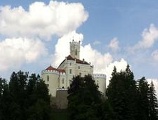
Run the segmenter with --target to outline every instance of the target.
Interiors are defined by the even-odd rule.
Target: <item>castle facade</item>
[[[72,82],[73,77],[79,75],[82,77],[89,74],[92,75],[92,76],[95,81],[95,82],[98,86],[99,91],[104,95],[105,95],[106,83],[106,75],[104,74],[94,74],[93,71],[93,66],[89,63],[84,60],[80,60],[80,42],[75,42],[74,39],[71,43],[70,41],[70,55],[67,56],[61,63],[58,67],[59,68],[55,68],[51,66],[47,67],[46,69],[42,71],[41,76],[42,78],[45,82],[48,87],[49,91],[49,93],[53,96],[51,97],[56,97],[56,95],[57,91],[62,90],[67,90]],[[96,59],[95,57],[94,59]]]

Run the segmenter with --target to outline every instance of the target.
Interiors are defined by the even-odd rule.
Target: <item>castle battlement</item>
[[[93,74],[94,79],[95,78],[97,77],[100,78],[106,78],[106,75],[104,74]]]

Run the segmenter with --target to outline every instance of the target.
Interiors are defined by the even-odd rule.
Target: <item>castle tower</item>
[[[79,42],[75,42],[74,39],[71,43],[70,41],[70,54],[73,58],[80,59],[80,40]]]

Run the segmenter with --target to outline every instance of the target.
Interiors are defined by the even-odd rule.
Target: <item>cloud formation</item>
[[[148,28],[144,29],[144,30],[142,34],[142,40],[138,41],[138,43],[134,46],[129,49],[130,51],[134,52],[136,50],[142,49],[146,49],[151,48],[158,39],[158,28],[156,28],[154,24],[151,24],[149,28],[147,29]]]
[[[79,41],[81,41],[82,43],[83,39],[83,34],[79,33],[76,33],[76,31],[73,31],[71,32],[67,34],[66,34],[60,38],[58,40],[57,44],[55,45],[55,49],[54,58],[52,62],[53,65],[57,67],[62,61],[63,60],[70,54],[70,43],[73,39],[78,42]]]
[[[117,38],[113,38],[110,42],[108,46],[113,52],[115,52],[119,50],[120,49],[119,44],[119,42]]]
[[[11,8],[11,6],[1,6],[0,9],[0,34],[5,35],[3,36],[18,37],[20,36],[25,37],[34,37],[47,38],[51,38],[52,35],[56,35],[61,36],[72,31],[76,30],[81,24],[87,20],[88,16],[88,14],[81,3],[68,3],[64,2],[50,1],[48,5],[47,5],[43,2],[38,2],[32,3],[29,7],[28,11],[26,11],[23,7],[19,6],[20,7]]]
[[[0,6],[0,37],[3,36],[3,40],[0,40],[0,57],[3,59],[0,59],[0,70],[7,70],[11,68],[16,68],[21,65],[25,63],[30,63],[30,64],[35,61],[42,56],[48,53],[47,50],[44,45],[44,40],[51,40],[52,36],[55,35],[61,38],[61,39],[65,37],[68,33],[70,33],[75,30],[82,25],[82,23],[86,21],[88,17],[88,14],[84,7],[81,3],[70,3],[64,2],[50,1],[48,5],[43,2],[35,2],[30,5],[29,6],[28,10],[25,9],[21,6],[17,7],[5,6]],[[58,52],[54,55],[61,62],[60,55],[59,57]],[[67,39],[63,42],[69,44],[69,38],[68,42]],[[81,35],[83,34],[79,35],[81,40],[83,39]],[[60,40],[59,38],[58,44],[60,44]],[[64,47],[61,49],[64,51],[63,49]],[[64,55],[63,52],[62,55]],[[66,48],[65,51],[66,53]]]
[[[0,42],[0,71],[6,70],[13,67],[17,67],[24,63],[29,63],[34,62],[39,58],[44,55],[47,54],[47,50],[44,45],[40,40],[37,40],[25,38],[13,38],[9,39],[6,39]]]
[[[127,64],[127,61],[122,58],[122,59],[118,61],[114,61],[107,65],[106,69],[105,67],[105,71],[107,78],[107,84],[106,85],[108,86],[110,78],[111,80],[111,75],[113,71],[114,67],[115,66],[117,70],[117,72],[120,72],[121,70],[125,70],[127,66],[128,62]]]
[[[81,45],[80,50],[80,59],[84,59],[88,62],[91,62],[92,65],[94,65],[94,72],[97,73],[105,73],[105,69],[107,65],[113,61],[113,57],[108,53],[102,54],[98,51],[97,50],[92,48],[90,44],[84,45],[83,47],[82,43],[83,39],[83,35],[75,32],[75,31],[71,32],[69,34],[65,35],[59,39],[55,47],[54,59],[53,60],[52,64],[57,67],[65,58],[67,56],[70,54],[70,42],[74,39],[76,41],[80,41]]]
[[[113,61],[113,58],[111,54],[109,53],[105,53],[103,54],[95,49],[92,48],[90,44],[88,44],[84,46],[81,46],[81,59],[84,58],[87,62],[91,62],[92,65],[94,65],[94,73],[100,73],[105,74],[105,69],[107,65]]]

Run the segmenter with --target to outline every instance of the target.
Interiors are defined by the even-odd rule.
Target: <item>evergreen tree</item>
[[[116,120],[134,120],[136,116],[136,102],[135,104],[136,96],[136,85],[134,80],[134,76],[129,67],[129,65],[128,65],[125,71],[118,72],[116,71],[116,67],[114,67],[114,69],[112,73],[112,77],[110,81],[109,85],[107,89],[107,94],[108,100],[111,106],[114,111],[114,113],[116,116]]]
[[[6,109],[8,106],[9,105],[4,103],[7,102],[8,102],[6,96],[8,95],[6,95],[8,88],[7,90],[7,85],[5,80],[1,78],[0,79],[0,120],[4,120],[8,118],[5,117],[7,117],[6,114],[6,110],[8,109]]]
[[[149,89],[149,116],[150,120],[158,120],[158,102],[156,97],[155,90],[153,82],[151,82]]]
[[[49,120],[50,118],[50,114],[51,110],[50,105],[50,97],[48,89],[46,85],[43,80],[41,80],[39,75],[36,76],[36,74],[32,74],[29,78],[29,81],[27,87],[26,91],[27,89],[28,101],[28,107],[29,105],[27,112],[27,114],[28,120]]]
[[[50,118],[50,111],[51,113],[50,106],[50,98],[48,89],[46,85],[43,80],[41,80],[39,75],[33,74],[30,76],[28,76],[28,73],[25,73],[21,71],[20,71],[16,73],[14,72],[12,73],[9,84],[9,88],[10,102],[11,100],[10,107],[9,106],[11,112],[12,111],[10,115],[7,115],[13,120],[37,120],[35,119],[44,120],[49,120]]]
[[[22,119],[25,120],[26,118],[25,114],[26,110],[26,106],[27,108],[26,103],[27,98],[26,91],[26,87],[27,83],[28,73],[25,73],[21,71],[20,71],[16,73],[14,72],[12,73],[9,84],[9,88],[12,100],[12,104],[11,104],[13,111],[14,109],[13,113],[14,112],[12,117],[14,117],[12,118],[18,120]]]
[[[95,83],[95,82],[89,74],[88,76],[82,77],[78,76],[74,78],[73,77],[73,81],[68,91],[69,94],[68,99],[68,104],[69,116],[70,120],[97,120],[99,119],[98,112],[98,107],[100,106],[101,100],[101,94],[98,90],[98,88]]]
[[[138,112],[137,116],[138,114],[137,118],[138,120],[140,119],[145,120],[149,120],[149,101],[148,96],[149,90],[149,86],[145,78],[146,77],[142,77],[138,82],[138,93],[137,106]]]

